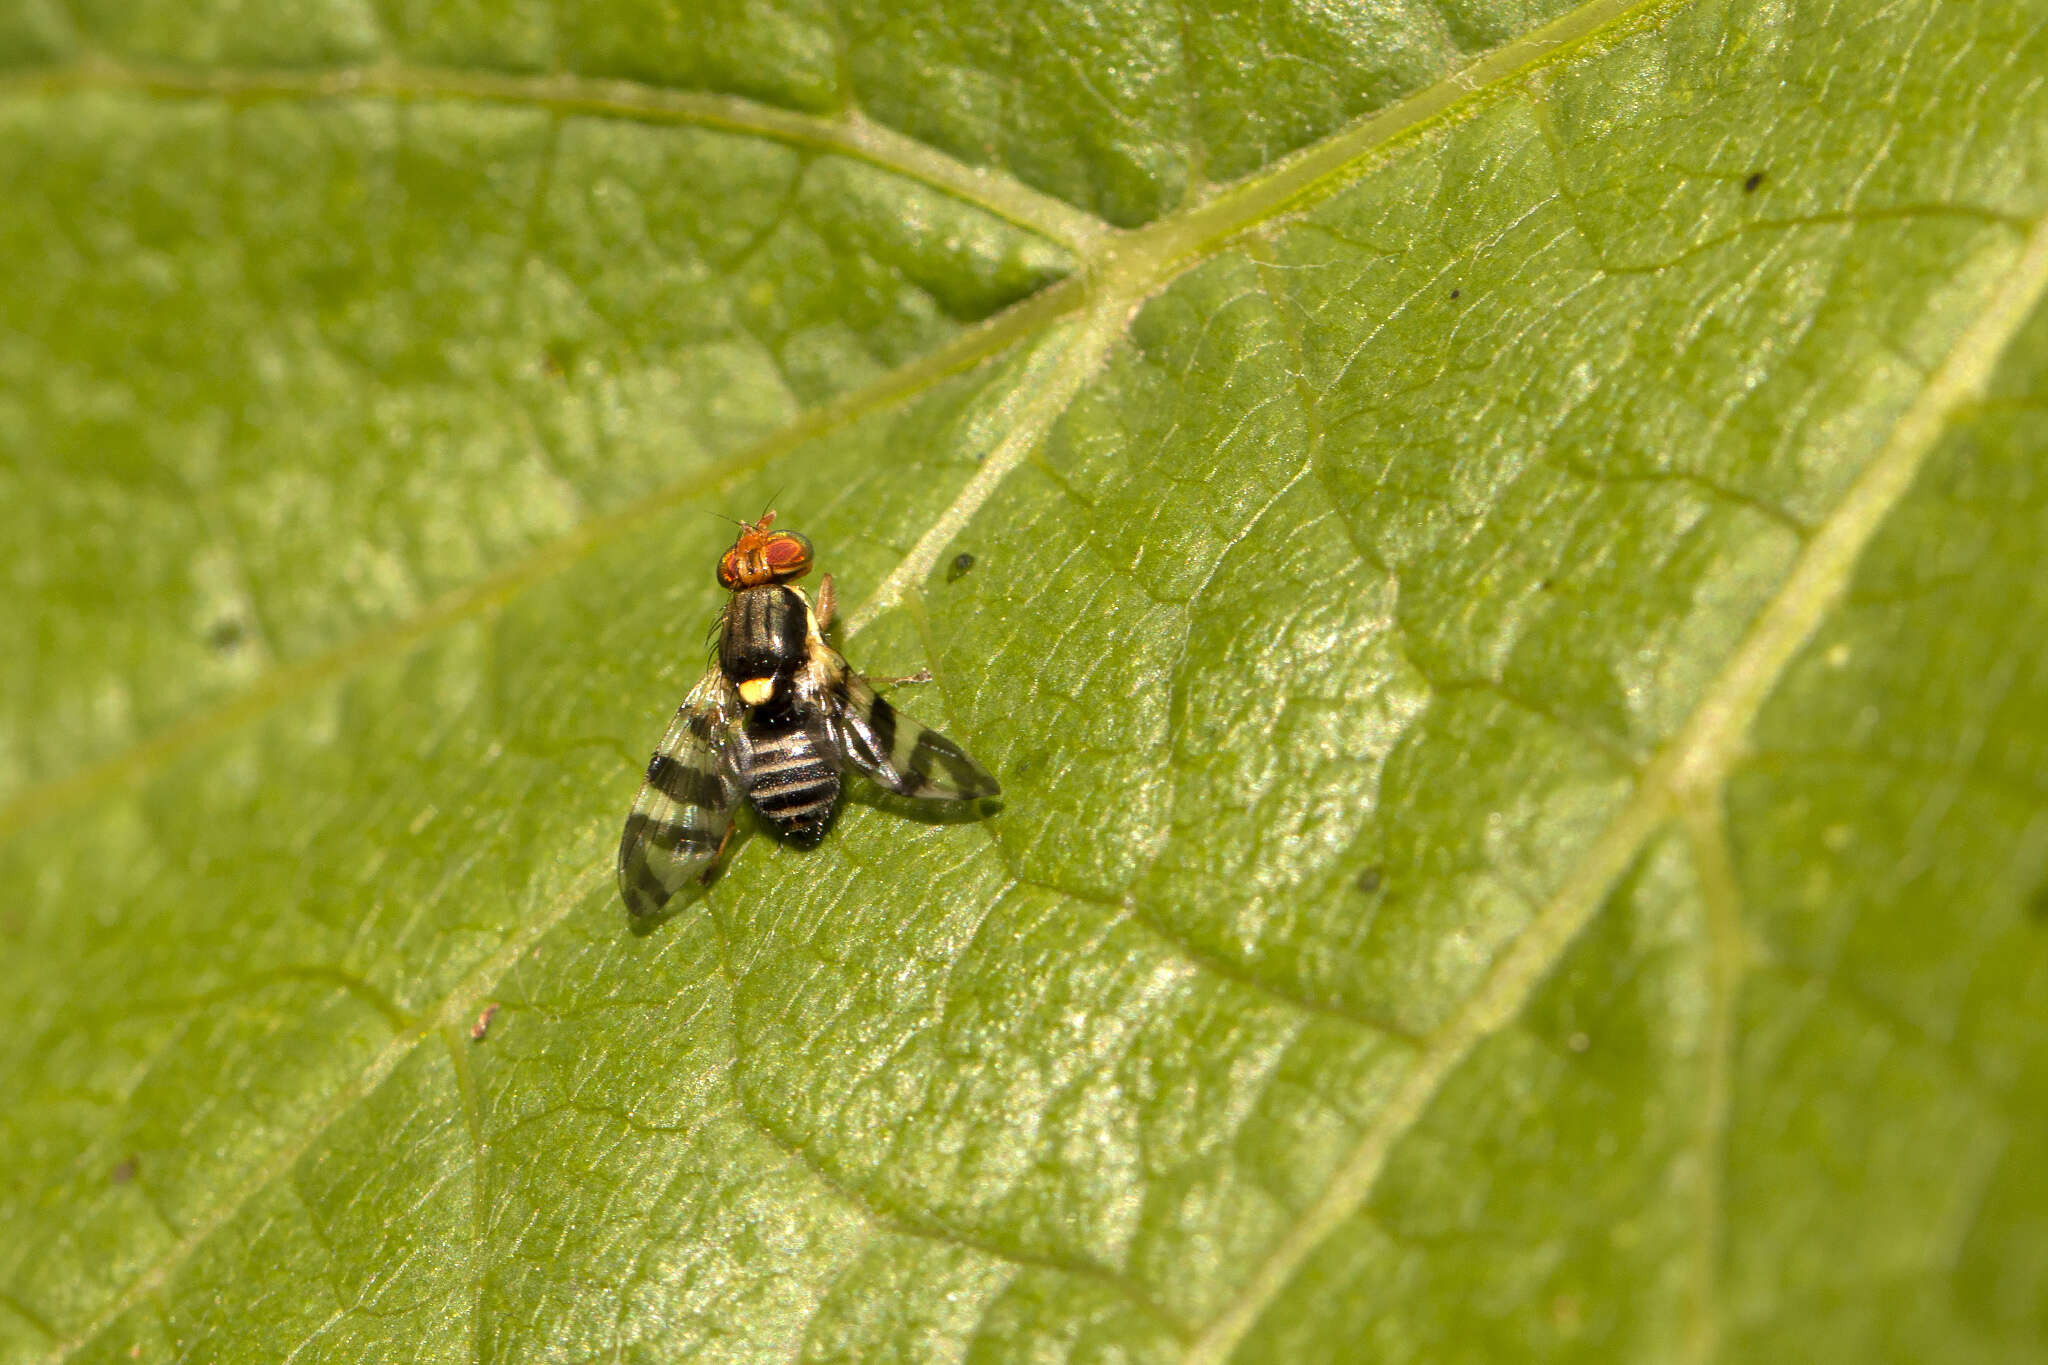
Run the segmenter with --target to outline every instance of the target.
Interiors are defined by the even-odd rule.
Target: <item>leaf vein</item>
[[[1494,51],[1472,66],[1313,145],[1192,209],[1140,229],[1095,240],[1098,258],[1086,264],[1102,278],[1069,277],[865,387],[822,406],[730,457],[722,466],[657,490],[632,507],[584,525],[480,581],[449,593],[402,621],[266,675],[247,689],[96,764],[32,786],[0,806],[0,837],[121,784],[131,783],[186,752],[366,663],[410,648],[441,629],[483,614],[608,542],[681,505],[693,493],[720,488],[801,444],[912,395],[943,376],[970,368],[1091,302],[1099,315],[1130,308],[1201,253],[1329,192],[1341,173],[1362,174],[1407,133],[1558,57],[1564,49],[1623,21],[1638,22],[1676,0],[1596,0],[1540,31]],[[164,72],[167,94],[263,97],[266,77],[280,81],[276,98],[307,98],[379,93],[361,83],[372,75],[391,83],[396,98],[407,72],[378,66],[337,72],[225,72],[216,91],[204,72]],[[151,70],[90,58],[59,68],[0,78],[0,99],[81,89],[146,89]],[[700,97],[630,84],[561,79],[589,100],[607,92],[623,101],[617,109],[597,98],[592,114],[683,122],[700,121],[688,108]],[[726,112],[791,118],[808,137],[829,124],[742,101],[706,97]],[[526,86],[532,103],[544,78],[506,78]],[[934,558],[943,544],[926,537],[916,548]],[[891,590],[898,595],[910,576],[902,574]]]
[[[1823,522],[1709,687],[1685,727],[1648,768],[1633,793],[1538,915],[1496,962],[1472,996],[1427,1041],[1421,1055],[1319,1198],[1255,1268],[1238,1300],[1204,1329],[1184,1358],[1191,1365],[1217,1365],[1226,1360],[1311,1256],[1369,1198],[1396,1143],[1419,1123],[1444,1082],[1477,1046],[1512,1020],[1603,903],[1609,891],[1653,835],[1691,802],[1716,799],[1768,694],[1829,609],[1842,599],[1861,553],[1902,497],[1954,413],[1981,395],[2000,356],[2048,289],[2048,217],[2038,221],[2005,282],[1923,385],[1890,436]]]
[[[178,1236],[177,1241],[92,1318],[42,1358],[50,1365],[73,1357],[137,1304],[154,1299],[176,1271],[219,1229],[227,1224],[249,1201],[292,1169],[328,1129],[388,1078],[419,1044],[439,1030],[454,1028],[537,943],[590,895],[590,882],[601,880],[594,870],[589,878],[572,878],[567,889],[457,983],[430,1013],[386,1043],[354,1078],[339,1087],[319,1112]]]
[[[730,1002],[723,1020],[736,1064],[731,1077],[737,1111],[765,1138],[845,1202],[873,1228],[894,1235],[962,1247],[1010,1264],[1044,1269],[1103,1284],[1172,1334],[1175,1339],[1185,1341],[1193,1329],[1167,1312],[1143,1287],[1126,1275],[1098,1263],[1004,1245],[881,1197],[848,1181],[794,1134],[785,1131],[751,1095],[745,1081],[744,1046]],[[730,963],[730,947],[722,921],[712,913],[720,972],[725,982],[728,1002],[735,1000],[740,989]],[[991,916],[985,913],[975,933]]]
[[[213,98],[236,101],[383,98],[401,101],[456,100],[636,122],[698,126],[843,155],[919,182],[1086,256],[1111,229],[1102,220],[1004,174],[964,163],[851,111],[837,118],[821,118],[731,95],[666,88],[634,81],[567,74],[517,75],[454,68],[412,67],[390,62],[322,70],[242,68],[201,69],[129,63],[98,55],[66,65],[0,79],[0,98],[91,91],[135,92],[162,98]]]
[[[1735,1002],[1753,959],[1741,917],[1741,890],[1718,797],[1688,802],[1683,817],[1704,908],[1704,968],[1708,1006],[1703,1046],[1700,1115],[1688,1158],[1694,1210],[1692,1261],[1681,1357],[1691,1365],[1706,1365],[1718,1355],[1721,1339],[1721,1272],[1726,1240],[1725,1201],[1736,1031]]]

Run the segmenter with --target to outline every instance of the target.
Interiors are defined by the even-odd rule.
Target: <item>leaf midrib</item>
[[[1426,126],[1478,111],[1510,82],[1600,37],[1615,39],[1677,0],[1598,0],[1195,207],[1137,230],[1094,237],[1081,275],[1046,290],[865,389],[829,404],[704,474],[654,493],[623,512],[596,520],[399,624],[272,675],[250,689],[116,757],[28,790],[0,809],[0,837],[248,722],[272,708],[497,605],[695,494],[727,483],[799,443],[922,390],[940,377],[975,365],[1077,308],[1090,307],[1097,325],[1127,319],[1144,298],[1230,241],[1332,193]],[[1511,1020],[1646,842],[1689,800],[1716,796],[1754,715],[1785,666],[1845,588],[1849,572],[1955,411],[1980,395],[1998,357],[2048,286],[2048,218],[2035,226],[2012,277],[1916,398],[1883,450],[1818,529],[1789,576],[1706,693],[1684,730],[1649,766],[1622,808],[1554,898],[1502,955],[1474,995],[1427,1041],[1421,1058],[1318,1200],[1256,1268],[1243,1294],[1197,1338],[1185,1359],[1192,1364],[1225,1360],[1317,1245],[1366,1199],[1395,1142],[1419,1119],[1442,1082],[1475,1045]],[[513,933],[408,1030],[396,1036],[306,1124],[75,1335],[59,1343],[46,1360],[64,1361],[165,1282],[205,1240],[303,1155],[328,1127],[376,1087],[421,1040],[458,1025],[521,957],[590,893],[577,885]],[[117,88],[120,68],[92,63],[0,82],[0,97],[56,88],[90,70],[93,88]],[[980,502],[1001,480],[971,480],[960,496]],[[862,156],[926,183],[953,188],[900,163]],[[1019,218],[965,192],[960,196],[1017,223]],[[862,621],[893,600],[885,584]],[[982,185],[1009,178],[964,167]],[[887,579],[899,596],[910,575]],[[959,499],[939,523],[960,519]],[[928,549],[922,539],[905,564]]]

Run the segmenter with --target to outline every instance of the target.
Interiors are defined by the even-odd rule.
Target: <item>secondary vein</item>
[[[591,893],[589,876],[571,874],[567,886],[542,913],[518,928],[498,950],[479,963],[415,1026],[391,1038],[357,1075],[341,1086],[321,1110],[214,1205],[205,1211],[164,1254],[138,1275],[88,1322],[64,1339],[42,1358],[45,1365],[59,1365],[101,1335],[128,1311],[158,1292],[183,1263],[263,1189],[286,1173],[328,1129],[371,1093],[426,1039],[451,1032],[470,1015],[511,968]]]
[[[131,91],[165,97],[226,99],[240,101],[364,98],[464,100],[647,123],[685,124],[761,137],[791,145],[848,156],[931,187],[1086,256],[1111,229],[1106,222],[1002,172],[968,164],[851,111],[835,118],[811,115],[732,95],[667,88],[635,81],[566,74],[522,75],[385,63],[320,70],[245,68],[206,69],[125,63],[99,56],[0,81],[0,93],[54,94],[78,90]]]
[[[1426,1042],[1415,1065],[1320,1198],[1259,1265],[1239,1299],[1195,1339],[1188,1361],[1224,1360],[1318,1245],[1365,1201],[1395,1143],[1422,1115],[1443,1081],[1472,1048],[1512,1019],[1641,848],[1687,793],[1716,792],[1769,688],[1842,592],[1858,555],[1907,487],[1953,411],[1981,394],[1993,365],[2048,285],[2048,218],[2036,224],[2002,290],[1930,379],[1881,452],[1805,548],[1790,577],[1713,684],[1685,730],[1646,771],[1635,793],[1550,902],[1496,964],[1472,998]],[[1403,133],[1552,58],[1560,45],[1659,6],[1601,0],[1201,206],[1106,246],[1099,233],[1086,244],[1125,268],[1104,271],[1087,316],[1032,410],[1040,437],[1106,356],[1134,307],[1202,252],[1323,192]],[[289,669],[203,718],[0,807],[0,835],[104,783],[134,779],[138,756],[149,766],[255,716],[280,701],[499,603],[615,534],[814,435],[987,357],[1081,304],[1081,286],[1054,287],[882,382],[806,418],[713,474],[662,491],[633,509],[590,525],[386,632]],[[427,1034],[454,1025],[591,891],[579,875],[562,895],[474,968],[416,1027],[395,1038],[300,1132],[284,1143],[99,1313],[44,1358],[66,1359],[163,1286],[196,1248],[302,1156],[329,1126],[386,1078]],[[767,136],[787,118],[786,137],[854,139],[831,146],[925,179],[838,124],[726,98],[632,87],[619,115],[716,125],[721,116]],[[370,70],[299,76],[293,89],[221,88],[228,75],[207,76],[185,93],[243,97],[375,94],[544,101],[539,88],[552,78],[489,78],[474,89],[365,86]],[[856,617],[864,625],[928,570],[945,543],[1031,447],[1021,442],[999,462],[995,453]],[[40,88],[148,88],[131,69],[91,64],[29,78]],[[554,107],[569,108],[584,99],[602,113],[607,83],[576,80]],[[501,81],[518,82],[525,93],[489,88]]]
[[[1684,728],[1645,770],[1634,791],[1573,872],[1460,1008],[1425,1044],[1417,1061],[1316,1201],[1257,1265],[1242,1294],[1197,1337],[1184,1358],[1186,1365],[1221,1365],[1274,1302],[1309,1256],[1368,1199],[1394,1145],[1418,1123],[1446,1079],[1479,1043],[1511,1022],[1592,917],[1651,836],[1691,802],[1717,800],[1759,710],[1792,660],[1844,594],[1861,553],[1903,496],[1953,415],[1982,397],[1998,361],[2048,289],[2048,217],[2036,223],[1998,291],[1922,387],[1885,444],[1808,541],[1787,577],[1707,688]]]
[[[1034,356],[1005,406],[1008,431],[948,506],[864,602],[847,617],[846,634],[854,635],[903,598],[903,594],[930,574],[940,555],[1002,482],[1044,438],[1081,389],[1100,369],[1123,330],[1129,306],[1113,296],[1089,312],[1068,336],[1049,338]]]
[[[123,783],[131,784],[186,752],[371,661],[402,652],[438,631],[501,606],[518,593],[699,493],[718,490],[802,443],[924,390],[937,379],[972,367],[1091,301],[1101,317],[1123,314],[1222,243],[1329,190],[1345,173],[1360,171],[1420,125],[1470,105],[1522,74],[1554,59],[1567,44],[1677,0],[1599,0],[1301,151],[1200,205],[1134,231],[1090,236],[1080,271],[862,389],[835,399],[733,456],[718,468],[657,490],[633,506],[579,527],[476,583],[445,595],[413,616],[264,676],[250,687],[110,757],[21,791],[0,806],[0,838]],[[191,72],[121,65],[96,59],[0,80],[0,95],[71,89],[159,89],[164,93],[253,99],[461,94],[407,87],[427,70],[388,66],[325,72]],[[701,99],[704,119],[759,115],[760,123],[732,123],[766,134],[772,122],[793,137],[826,137],[839,124],[746,101],[622,82],[442,72],[447,78],[483,81],[469,97],[535,101],[548,82],[612,108],[615,115],[689,122]],[[863,626],[912,579],[902,567],[858,617]],[[976,489],[975,507],[995,488],[993,478]],[[911,554],[945,543],[927,534]]]

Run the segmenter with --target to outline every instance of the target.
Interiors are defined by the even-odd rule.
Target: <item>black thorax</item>
[[[772,680],[775,685],[773,702],[787,702],[794,676],[808,660],[807,639],[808,612],[799,594],[778,584],[740,589],[734,593],[724,615],[719,655],[721,669],[734,686],[744,688],[751,680]]]

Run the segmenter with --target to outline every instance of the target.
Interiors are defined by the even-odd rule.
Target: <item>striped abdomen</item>
[[[819,842],[830,824],[841,783],[835,757],[804,722],[801,708],[786,707],[751,711],[740,728],[736,768],[746,792],[758,812],[798,846],[807,847]]]

